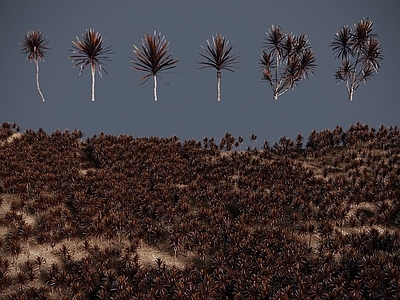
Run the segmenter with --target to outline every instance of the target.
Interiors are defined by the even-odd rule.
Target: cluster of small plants
[[[312,131],[306,141],[300,133],[293,141],[285,136],[271,146],[266,140],[261,148],[254,147],[257,136],[252,135],[249,140],[254,145],[244,147],[244,138],[227,133],[217,142],[212,138],[180,141],[176,136],[168,138],[152,137],[115,136],[102,133],[84,139],[80,130],[46,133],[43,129],[20,131],[18,124],[2,123],[0,135],[0,299],[397,299],[400,294],[400,134],[399,128],[380,126],[377,130],[359,122],[345,130],[338,125],[332,130]],[[148,262],[140,251],[145,245],[164,254]]]

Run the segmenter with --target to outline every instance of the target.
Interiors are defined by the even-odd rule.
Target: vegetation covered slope
[[[240,141],[227,133],[217,145],[213,139],[180,141],[177,137],[170,138],[99,135],[82,140],[82,131],[58,131],[48,134],[41,129],[20,134],[16,124],[2,123],[0,136],[0,299],[345,299],[394,299],[400,296],[400,134],[399,128],[382,126],[377,129],[358,123],[345,130],[338,126],[334,129],[311,133],[305,146],[300,135],[294,141],[283,137],[271,147],[266,142],[262,150],[251,147],[239,152]]]

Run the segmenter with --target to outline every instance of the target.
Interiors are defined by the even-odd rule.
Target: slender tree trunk
[[[93,63],[91,67],[92,79],[92,101],[95,101],[94,91],[95,85],[95,66]]]
[[[154,100],[157,101],[157,76],[155,75],[153,75],[154,83]]]
[[[349,100],[352,101],[353,100],[353,96],[354,92],[353,88],[349,88],[351,89],[348,91],[349,96]]]
[[[219,69],[217,72],[217,101],[220,101],[220,97],[221,93],[220,94],[221,86],[221,73]]]
[[[35,60],[36,68],[36,83],[38,91],[41,97],[43,102],[45,102],[45,99],[40,89],[39,82],[39,67],[38,60]]]

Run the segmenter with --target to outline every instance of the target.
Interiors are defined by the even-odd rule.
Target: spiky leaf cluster
[[[82,38],[76,37],[77,41],[72,41],[73,45],[70,51],[74,54],[68,57],[74,60],[72,62],[76,63],[73,67],[80,66],[80,71],[79,75],[81,75],[86,66],[90,64],[92,68],[96,68],[100,76],[102,76],[102,69],[107,74],[108,74],[102,65],[104,65],[103,60],[110,61],[108,55],[113,53],[111,51],[111,46],[103,49],[103,44],[104,40],[100,33],[91,29],[87,29],[85,33]]]
[[[225,37],[218,33],[215,37],[212,37],[213,42],[212,45],[208,39],[206,47],[200,46],[205,50],[206,54],[199,53],[202,57],[206,59],[206,61],[198,62],[204,66],[199,69],[210,67],[214,68],[218,71],[225,69],[229,71],[234,72],[233,67],[236,62],[238,55],[232,55],[230,54],[233,48],[233,45],[229,45],[229,41],[226,40]]]
[[[156,34],[156,30],[153,35],[145,34],[141,44],[141,49],[135,45],[133,45],[134,49],[133,52],[137,58],[130,61],[134,64],[133,69],[146,72],[149,73],[141,79],[145,82],[152,76],[156,76],[160,77],[159,72],[175,68],[176,64],[179,60],[174,59],[172,53],[168,53],[168,48],[170,43],[165,39],[165,36],[161,36],[161,33]]]
[[[46,36],[45,38],[40,30],[29,30],[26,35],[22,40],[21,44],[20,44],[22,48],[21,51],[23,51],[26,56],[27,54],[27,60],[35,60],[33,61],[43,60],[47,50],[51,50],[52,49],[47,46],[49,42],[48,41]]]

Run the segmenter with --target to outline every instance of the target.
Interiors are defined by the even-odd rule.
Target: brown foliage
[[[7,141],[17,127],[6,123],[0,130],[0,188],[2,192],[0,206],[0,287],[10,298],[71,299],[130,299],[226,299],[335,298],[339,297],[379,299],[398,296],[400,267],[400,165],[400,133],[397,127],[381,127],[377,130],[359,123],[345,130],[338,126],[333,130],[310,133],[306,147],[302,148],[303,138],[299,134],[296,143],[285,137],[273,146],[259,150],[251,146],[245,151],[231,150],[237,139],[227,133],[219,146],[212,139],[180,141],[175,137],[169,138],[98,135],[81,142],[82,132],[57,131],[48,136],[41,128],[36,132],[28,129],[19,139]],[[143,245],[155,251],[143,252]]]

